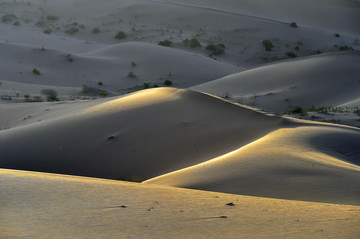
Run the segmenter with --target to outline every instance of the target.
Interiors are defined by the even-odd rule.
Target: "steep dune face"
[[[198,165],[152,179],[146,182],[156,184],[230,193],[299,200],[360,205],[360,167],[345,161],[359,164],[360,152],[360,133],[358,129],[327,126],[306,126],[280,129],[238,150]]]
[[[59,238],[134,238],[239,238],[239,236],[246,238],[355,238],[360,234],[359,223],[359,206],[325,204],[261,198],[201,191],[115,181],[10,170],[0,169],[0,195],[1,201],[0,238],[26,238],[30,237]],[[236,205],[232,207],[224,205],[232,201]]]
[[[360,83],[358,77],[360,73],[360,54],[357,52],[345,53],[332,53],[275,63],[248,70],[197,86],[191,89],[218,95],[222,95],[225,92],[229,93],[235,100],[239,100],[245,104],[253,105],[260,108],[278,112],[288,111],[297,106],[301,106],[305,109],[309,108],[313,106],[319,107],[328,106],[339,106],[358,99],[360,90]]]
[[[82,105],[77,113],[73,107],[72,114],[35,123],[0,131],[0,152],[2,156],[0,162],[0,167],[5,168],[21,169],[117,179],[136,177],[146,179],[196,164],[226,153],[253,141],[278,128],[287,121],[278,117],[268,116],[200,93],[170,88],[161,88],[141,91],[122,98],[86,108]]]

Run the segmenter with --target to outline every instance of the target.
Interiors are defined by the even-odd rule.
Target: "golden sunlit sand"
[[[1,200],[0,237],[5,238],[41,237],[46,238],[104,238],[165,238],[291,238],[356,238],[359,234],[360,206],[340,205],[282,200],[182,189],[151,185],[145,185],[126,182],[76,177],[11,170],[0,170],[0,190]],[[227,206],[231,202],[235,206]]]
[[[360,238],[360,30],[360,2],[355,0],[136,0],[0,0],[0,238],[300,238]]]

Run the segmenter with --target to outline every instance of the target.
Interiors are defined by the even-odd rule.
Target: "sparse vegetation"
[[[49,15],[45,18],[49,21],[57,21],[59,18],[57,16],[53,15]]]
[[[105,91],[100,91],[99,94],[99,96],[104,97],[108,96],[108,93]]]
[[[168,47],[172,46],[173,42],[170,40],[162,40],[164,41],[159,41],[158,45],[166,47]]]
[[[81,92],[81,94],[85,95],[94,96],[98,96],[96,95],[103,97],[105,97],[109,95],[109,93],[102,89],[101,89],[84,84],[82,87]]]
[[[221,55],[225,53],[225,45],[223,44],[216,44],[218,45],[212,44],[208,44],[205,49],[209,51],[210,51],[211,55]]]
[[[304,113],[304,111],[302,107],[298,106],[296,106],[296,107],[292,109],[289,113],[296,114],[300,114]]]
[[[124,39],[127,37],[127,36],[125,32],[124,31],[120,31],[115,35],[115,39],[121,39],[119,40]]]
[[[295,46],[294,48],[297,52],[298,51],[300,50],[299,46]]]
[[[42,32],[46,34],[51,34],[52,32],[52,30],[50,29],[46,29]]]
[[[80,30],[78,28],[74,27],[71,28],[66,30],[65,33],[71,35],[72,35],[78,32]]]
[[[129,78],[136,78],[136,76],[134,72],[130,71],[127,76]]]
[[[56,91],[52,89],[44,89],[40,92],[42,95],[46,95],[47,97],[47,101],[53,102],[54,101],[59,101],[58,96],[57,98],[58,94],[57,91]]]
[[[101,82],[98,82],[98,86],[103,86],[103,82],[99,81]]]
[[[292,58],[296,58],[297,56],[295,53],[291,52],[287,52],[286,55],[287,57]]]
[[[189,39],[185,39],[183,42],[185,46],[192,48],[199,48],[201,47],[201,43],[195,38],[191,38],[189,41]]]
[[[341,51],[353,51],[353,48],[348,46],[340,46],[339,49]]]
[[[264,46],[266,51],[272,51],[272,49],[274,46],[271,40],[263,40],[263,46]]]
[[[12,14],[6,14],[2,16],[2,22],[6,23],[7,22],[12,22],[17,20],[18,19],[16,15]]]
[[[131,67],[134,68],[138,65],[134,62],[131,62]]]
[[[100,33],[100,28],[99,27],[95,27],[94,29],[93,27],[92,33],[96,34],[99,33]]]
[[[231,98],[231,94],[228,92],[224,92],[226,93],[223,93],[221,97],[225,99],[227,99]]]
[[[292,28],[298,28],[298,26],[296,22],[291,22],[290,25]]]
[[[169,86],[173,84],[172,81],[168,80],[165,80],[164,83],[165,86]]]
[[[32,73],[36,75],[40,75],[41,74],[39,70],[36,68],[34,68],[32,72]]]
[[[73,62],[73,58],[71,54],[67,54],[69,55],[66,55],[65,59],[66,57],[66,61],[71,62]]]
[[[336,37],[340,37],[340,34],[339,33],[335,33],[334,36]]]

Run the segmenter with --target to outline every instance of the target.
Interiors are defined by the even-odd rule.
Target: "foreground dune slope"
[[[0,131],[0,167],[36,171],[49,172],[117,179],[132,178],[147,179],[189,166],[197,164],[226,153],[251,142],[280,127],[287,124],[288,120],[278,117],[270,116],[226,102],[208,95],[186,90],[180,90],[173,88],[159,88],[137,92],[124,97],[83,109],[85,105],[80,105],[77,112],[73,105],[71,109],[72,114],[61,117],[61,109],[58,116],[52,115],[50,119],[24,125]]]
[[[158,177],[145,182],[157,184],[205,190],[277,198],[360,205],[360,167],[356,165],[360,163],[360,130],[353,128],[348,128],[329,125],[305,125],[293,128],[283,128],[275,131],[256,141],[237,150],[201,164]]]
[[[358,77],[360,73],[360,56],[359,52],[344,52],[340,53],[329,53],[316,56],[307,57],[270,64],[262,66],[245,71],[194,87],[192,89],[209,93],[221,96],[225,93],[230,94],[234,100],[240,101],[244,104],[250,105],[277,112],[282,112],[290,110],[297,106],[303,107],[305,109],[312,107],[332,107],[341,105],[359,100],[360,84]],[[359,106],[352,104],[352,106]]]
[[[22,238],[26,237],[47,238],[151,238],[333,238],[357,238],[360,234],[359,226],[360,220],[360,206],[340,205],[270,199],[218,193],[114,181],[12,170],[0,169],[0,238]],[[235,206],[224,205],[233,201]]]

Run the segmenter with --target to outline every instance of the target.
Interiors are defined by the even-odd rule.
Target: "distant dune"
[[[357,52],[346,52],[342,53],[330,53],[298,59],[279,62],[258,67],[222,78],[208,83],[193,87],[191,89],[221,96],[226,93],[236,101],[249,105],[275,112],[284,112],[289,111],[298,106],[307,109],[313,106],[318,107],[335,107],[353,102],[352,106],[360,107],[360,105],[354,104],[359,99],[360,83],[358,76],[360,75],[360,54]]]
[[[9,95],[15,95],[15,92],[24,94],[28,93],[39,94],[41,88],[75,87],[78,91],[72,90],[71,95],[74,97],[81,94],[80,89],[83,85],[87,85],[116,93],[124,93],[144,88],[144,82],[151,88],[155,85],[162,86],[167,79],[176,87],[187,87],[203,83],[242,70],[237,67],[218,62],[208,58],[190,53],[146,43],[123,43],[82,54],[74,54],[40,47],[36,48],[23,45],[17,45],[0,43],[1,65],[5,66],[0,73],[0,79],[4,80],[4,87],[7,82],[25,83],[10,86],[7,90]],[[30,84],[39,86],[40,90],[34,92],[34,86],[31,90]],[[34,67],[40,71],[40,75],[33,74]],[[101,82],[101,86],[97,85]]]

